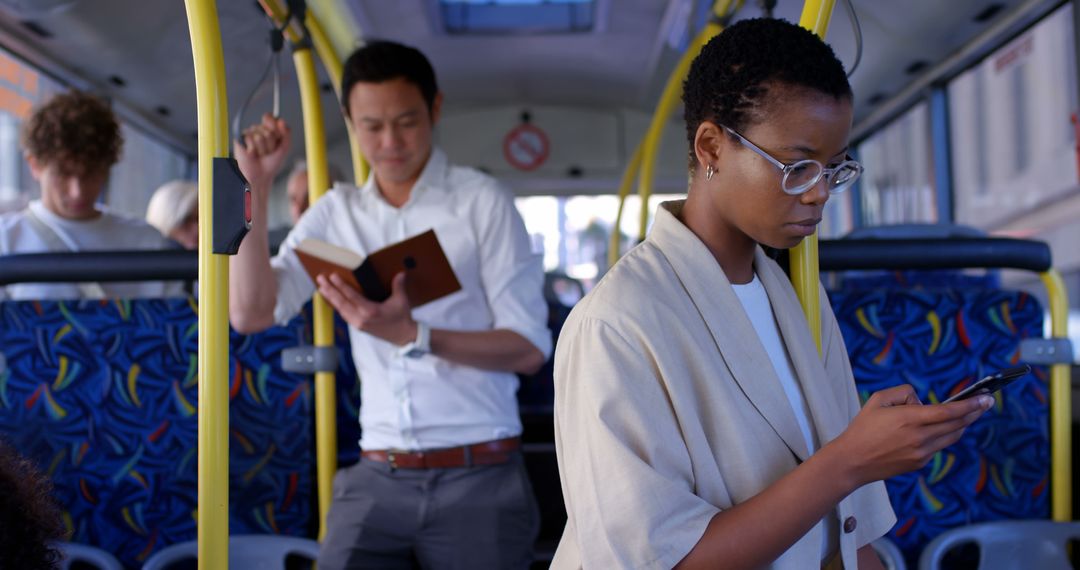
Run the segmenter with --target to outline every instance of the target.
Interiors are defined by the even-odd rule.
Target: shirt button
[[[843,527],[844,532],[850,534],[856,529],[857,525],[857,520],[854,516],[850,516],[845,519]]]

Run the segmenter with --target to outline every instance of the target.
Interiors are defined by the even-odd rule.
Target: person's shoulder
[[[26,219],[22,210],[0,214],[0,254],[16,253],[10,250],[15,246],[11,244],[12,240],[17,238],[13,237],[20,232],[26,223]]]
[[[0,231],[9,231],[14,227],[19,225],[25,221],[25,215],[23,211],[12,211],[14,212],[0,213]]]
[[[611,267],[596,285],[574,308],[571,316],[576,320],[591,319],[614,325],[653,322],[663,314],[672,300],[678,296],[678,284],[677,279],[663,255],[654,243],[647,241],[633,248]]]
[[[362,194],[362,189],[353,184],[345,182],[335,182],[331,188],[326,192],[308,208],[308,211],[328,211],[332,212],[348,205],[352,202],[359,199]]]
[[[506,200],[512,198],[511,192],[504,184],[494,177],[473,167],[449,164],[446,177],[448,184],[454,189],[468,189],[466,195],[472,199],[493,201],[498,200]]]
[[[112,211],[107,210],[102,214],[104,224],[112,236],[124,240],[132,245],[138,245],[143,247],[152,246],[159,246],[164,247],[166,238],[155,228],[143,219]]]
[[[102,213],[105,223],[112,226],[137,232],[148,230],[160,233],[144,219],[110,210],[107,210]]]

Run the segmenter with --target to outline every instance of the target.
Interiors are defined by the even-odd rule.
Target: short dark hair
[[[51,484],[29,460],[21,456],[4,441],[0,439],[0,486],[4,491],[0,496],[0,555],[11,568],[57,568],[62,556],[49,542],[66,538],[59,510],[51,494]]]
[[[399,78],[403,78],[418,87],[431,112],[438,89],[433,67],[423,53],[415,48],[391,41],[379,40],[369,42],[352,53],[343,65],[341,97],[341,103],[346,115],[350,115],[349,98],[353,86],[360,82],[379,83]]]
[[[80,175],[103,168],[107,169],[118,161],[123,142],[118,121],[107,103],[92,95],[77,90],[55,96],[36,110],[27,122],[22,131],[22,146],[27,153],[43,164],[57,164],[64,174]]]
[[[693,147],[696,132],[701,123],[707,120],[740,131],[756,118],[767,103],[767,83],[772,82],[807,88],[840,99],[853,97],[843,66],[830,47],[811,31],[786,21],[777,19],[749,19],[735,23],[710,40],[693,61],[683,88],[684,116],[690,148],[690,164],[692,169],[696,162]]]

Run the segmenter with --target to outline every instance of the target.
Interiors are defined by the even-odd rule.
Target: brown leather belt
[[[469,467],[479,465],[494,465],[508,462],[521,447],[520,437],[503,438],[459,447],[419,451],[381,450],[367,450],[362,452],[362,457],[368,459],[389,464],[392,469],[417,469]]]

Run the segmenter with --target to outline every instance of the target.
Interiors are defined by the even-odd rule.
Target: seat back
[[[864,401],[871,393],[900,384],[911,384],[923,402],[931,403],[943,400],[990,372],[1019,364],[1021,339],[1042,337],[1043,311],[1036,299],[1022,292],[987,289],[875,289],[829,293],[850,357],[859,394]],[[901,549],[909,566],[914,566],[922,548],[944,530],[973,523],[1013,518],[1028,519],[1049,518],[1048,371],[1040,367],[996,394],[996,405],[967,430],[960,441],[939,453],[923,468],[885,481],[898,522],[888,535]]]
[[[885,570],[907,570],[907,566],[905,562],[903,554],[895,543],[887,538],[883,537],[876,540],[871,544],[875,552],[884,565]]]
[[[290,556],[301,556],[314,562],[318,558],[319,545],[316,541],[304,538],[285,536],[259,535],[236,535],[229,538],[229,568],[241,568],[247,570],[284,570],[286,566],[286,558]],[[188,541],[167,547],[149,558],[143,566],[143,570],[168,570],[173,565],[197,560],[197,541]]]
[[[63,557],[60,566],[60,570],[69,570],[76,562],[85,568],[87,565],[97,570],[123,570],[121,563],[111,554],[101,549],[83,544],[59,541],[52,544],[59,550]]]
[[[197,313],[191,299],[143,299],[131,301],[0,302],[0,350],[6,355],[7,369],[0,373],[0,433],[51,478],[55,495],[76,542],[93,545],[115,554],[127,568],[135,568],[162,547],[195,538],[197,430]],[[315,531],[313,473],[312,383],[310,377],[281,371],[280,351],[304,342],[305,324],[301,318],[251,336],[231,335],[228,384],[230,404],[230,532],[238,534],[267,533],[310,536]]]
[[[1058,522],[1043,520],[1004,520],[955,528],[941,534],[927,545],[919,560],[919,570],[939,570],[946,555],[953,549],[964,544],[974,544],[979,550],[978,570],[1007,570],[1025,568],[1044,570],[1069,570],[1073,568],[1068,556],[1068,544],[1070,540],[1080,539],[1080,522]]]

